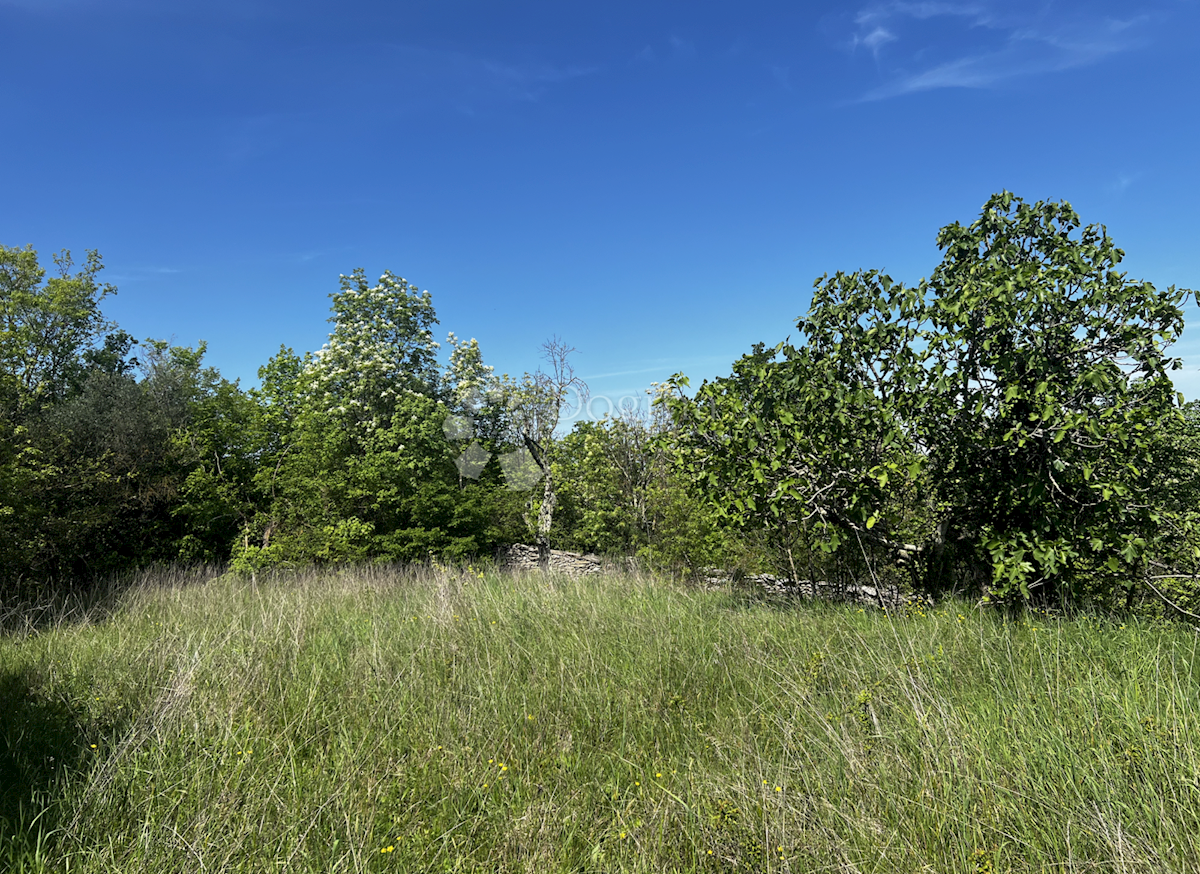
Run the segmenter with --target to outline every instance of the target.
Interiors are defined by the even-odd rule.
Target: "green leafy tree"
[[[928,298],[923,335],[925,399],[918,422],[941,507],[942,531],[962,551],[989,565],[992,591],[998,598],[1042,589],[1046,597],[1071,598],[1087,575],[1129,584],[1137,577],[1163,523],[1152,484],[1142,473],[1153,465],[1154,433],[1181,416],[1169,372],[1180,365],[1164,351],[1182,332],[1185,290],[1161,289],[1117,271],[1123,255],[1100,225],[1083,227],[1069,204],[1046,202],[1030,205],[1007,193],[991,197],[976,223],[944,227],[937,239],[945,257],[923,290]]]
[[[566,518],[562,519],[565,538],[580,548],[597,552],[632,555],[655,538],[659,509],[657,499],[670,465],[670,458],[665,439],[670,424],[664,407],[651,407],[650,412],[630,405],[598,421],[578,421],[570,433],[556,443],[553,453],[553,466]]]
[[[851,542],[867,560],[866,542],[915,561],[926,586],[943,587],[964,578],[999,599],[1039,596],[1069,600],[1083,594],[1084,580],[1104,591],[1136,579],[1172,515],[1155,495],[1155,434],[1180,416],[1168,372],[1179,364],[1164,352],[1182,330],[1181,304],[1189,292],[1131,280],[1117,269],[1123,256],[1100,226],[1081,228],[1079,218],[1066,203],[1027,204],[1007,192],[991,198],[974,224],[947,226],[937,236],[945,258],[928,281],[910,289],[873,270],[818,279],[809,316],[798,321],[802,345],[759,346],[735,366],[733,375],[670,401],[682,429],[681,457],[693,481],[728,495],[727,518],[773,531],[790,557],[793,536],[830,553]]]
[[[637,443],[642,435],[629,429],[623,420],[607,418],[598,422],[580,422],[554,446],[552,466],[557,486],[557,510],[554,521],[554,540],[566,546],[590,552],[629,555],[646,543],[644,524],[649,481],[640,477],[649,465],[649,454]],[[640,481],[631,484],[627,478],[630,473]]]
[[[497,377],[492,367],[484,364],[478,340],[461,341],[451,332],[447,339],[452,351],[443,377],[443,397],[451,412],[442,425],[446,438],[456,442],[459,449],[455,462],[463,489],[471,482],[494,481],[498,465],[491,465],[491,476],[485,476],[489,470],[489,463],[510,448],[506,443],[511,432],[511,420],[505,388],[506,378]]]
[[[463,342],[452,331],[447,338],[451,351],[442,381],[448,392],[448,402],[455,411],[474,415],[480,405],[487,402],[489,398],[497,389],[499,384],[492,367],[485,364],[478,341],[474,338]]]
[[[596,422],[580,422],[554,447],[552,464],[558,485],[559,511],[555,517],[555,540],[577,549],[625,556],[636,555],[662,570],[698,572],[707,566],[741,564],[728,532],[721,529],[714,505],[700,492],[689,494],[674,468],[672,448],[675,437],[666,406],[653,404],[648,412],[634,406]]]
[[[88,353],[96,354],[96,345],[104,346],[106,333],[115,327],[103,318],[99,306],[104,297],[115,292],[113,286],[99,283],[97,277],[103,265],[99,253],[89,250],[85,263],[73,274],[74,262],[67,250],[53,257],[59,273],[47,280],[33,248],[16,249],[0,246],[0,395],[5,413],[17,421],[36,408],[61,401],[80,387],[88,369]],[[118,348],[122,341],[119,337],[114,345]],[[110,345],[109,354],[117,350]]]
[[[76,273],[69,252],[55,257],[59,275],[47,278],[33,250],[0,247],[0,576],[9,583],[22,578],[36,586],[53,581],[81,581],[113,569],[163,556],[164,545],[172,542],[169,507],[177,470],[168,448],[168,434],[186,412],[186,404],[168,407],[165,395],[137,377],[142,363],[132,356],[134,340],[102,317],[99,304],[115,289],[96,280],[102,266],[100,256],[92,251]]]
[[[232,545],[254,518],[262,502],[262,492],[255,486],[254,477],[267,445],[266,417],[251,396],[241,390],[237,383],[226,380],[213,368],[197,368],[189,375],[192,389],[188,415],[184,424],[174,430],[171,437],[173,452],[186,471],[179,488],[179,497],[172,511],[181,528],[176,545],[177,559],[189,562],[221,562],[228,559]]]
[[[403,395],[436,396],[439,388],[438,345],[433,339],[432,328],[438,322],[429,291],[419,292],[405,280],[385,271],[376,284],[371,286],[361,268],[340,278],[340,291],[331,295],[334,327],[325,346],[306,362],[307,389],[313,404],[345,422],[347,426],[369,430],[381,426],[390,418]]]
[[[798,349],[785,342],[769,349],[760,344],[734,365],[732,376],[704,384],[690,400],[679,391],[687,382],[677,375],[665,400],[671,407],[679,430],[679,462],[697,490],[720,495],[720,515],[741,531],[764,531],[791,578],[828,576],[834,569],[825,558],[834,556],[836,568],[855,575],[881,550],[887,551],[914,535],[913,481],[921,475],[912,437],[896,410],[897,395],[879,388],[896,367],[912,367],[911,323],[892,320],[910,298],[885,275],[871,274],[838,275],[818,281],[809,318],[799,323],[809,342]]]
[[[176,438],[194,423],[198,407],[203,404],[208,382],[219,379],[213,370],[201,366],[203,351],[154,343],[145,345],[137,375],[94,366],[70,398],[44,408],[31,419],[19,456],[24,462],[18,470],[27,485],[37,487],[9,517],[11,538],[21,554],[9,567],[33,580],[81,585],[103,574],[153,561],[168,561],[179,557],[178,544],[189,537],[180,504],[197,459],[182,450]],[[185,556],[192,559],[222,557],[211,554]]]
[[[1145,592],[1128,591],[1127,605],[1154,615],[1183,616],[1194,621],[1200,618],[1200,524],[1200,401],[1192,401],[1182,407],[1180,416],[1169,419],[1152,432],[1154,462],[1142,471],[1156,498],[1156,509],[1162,526],[1156,546],[1146,559]]]

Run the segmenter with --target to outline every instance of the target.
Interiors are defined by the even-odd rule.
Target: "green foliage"
[[[1152,462],[1143,470],[1143,476],[1153,487],[1160,530],[1154,542],[1154,549],[1145,562],[1145,575],[1124,597],[1125,605],[1144,615],[1184,618],[1194,624],[1200,621],[1200,556],[1197,550],[1200,528],[1200,401],[1192,401],[1181,408],[1179,416],[1170,418],[1150,433]]]
[[[543,344],[542,349],[548,368],[525,373],[519,381],[502,377],[493,389],[505,411],[502,420],[505,427],[502,439],[513,448],[502,457],[506,479],[511,487],[524,491],[541,482],[540,497],[535,489],[531,491],[525,517],[527,533],[536,539],[540,562],[544,568],[548,566],[553,519],[558,500],[557,484],[552,459],[557,429],[562,416],[572,410],[572,392],[578,407],[587,402],[588,390],[586,383],[576,376],[569,357],[577,350],[555,337]]]
[[[993,197],[972,226],[950,225],[937,236],[945,257],[924,289],[929,298],[925,316],[927,406],[918,420],[951,535],[990,560],[994,593],[1001,597],[1045,586],[1054,597],[1070,596],[1085,576],[1104,574],[1114,583],[1133,578],[1161,528],[1155,485],[1142,474],[1153,464],[1154,432],[1180,417],[1168,372],[1179,364],[1164,353],[1184,327],[1180,306],[1188,293],[1172,287],[1165,291],[1116,271],[1123,255],[1099,225],[1083,228],[1069,204],[1025,204],[1008,193]]]
[[[637,557],[654,569],[675,573],[682,572],[694,576],[712,568],[727,570],[733,573],[763,570],[763,551],[749,538],[722,524],[718,503],[709,497],[692,493],[673,465],[668,465],[659,478],[649,485],[646,503],[650,511],[651,526],[644,543],[637,548]]]
[[[241,393],[200,362],[204,351],[151,342],[142,355],[142,379],[93,369],[76,395],[39,413],[26,456],[39,462],[44,473],[32,514],[23,521],[37,532],[27,530],[17,538],[25,547],[25,572],[46,579],[85,580],[129,566],[153,561],[223,559],[232,527],[228,524],[209,530],[222,512],[207,495],[208,508],[197,506],[206,500],[199,485],[206,477],[218,492],[214,468],[224,475],[227,490],[234,460],[210,457],[200,439],[215,432],[212,410],[221,403],[234,404]],[[237,422],[224,424],[227,432],[237,438]]]
[[[1177,416],[1171,416],[1147,436],[1153,439],[1153,460],[1147,471],[1155,483],[1157,503],[1173,514],[1200,514],[1200,399],[1182,405]]]
[[[85,266],[73,276],[69,253],[55,258],[61,275],[45,281],[33,250],[0,249],[0,381],[6,401],[0,417],[0,584],[33,592],[48,581],[82,583],[129,565],[177,558],[181,545],[194,541],[206,548],[182,551],[189,558],[213,557],[221,553],[229,533],[185,532],[186,513],[179,501],[197,460],[178,439],[222,382],[216,372],[201,365],[205,347],[190,349],[148,340],[135,359],[133,338],[101,318],[99,304],[114,289],[95,280],[101,266],[99,254],[90,252]]]
[[[200,381],[185,424],[174,431],[171,437],[174,453],[187,464],[187,473],[179,487],[179,497],[172,510],[183,531],[177,546],[177,559],[187,562],[219,562],[228,559],[230,545],[253,517],[264,496],[253,480],[268,439],[266,418],[252,397],[221,377],[214,370],[206,368],[198,374]]]
[[[757,345],[721,378],[685,397],[682,374],[661,390],[650,418],[627,413],[556,434],[564,411],[587,387],[573,373],[570,347],[555,338],[543,346],[547,367],[516,380],[495,376],[476,343],[450,336],[449,362],[439,371],[432,296],[386,271],[374,285],[357,269],[331,294],[333,328],[323,349],[302,355],[284,347],[260,370],[261,386],[246,393],[203,362],[205,350],[134,339],[102,318],[100,303],[116,290],[99,282],[100,256],[92,251],[78,270],[65,252],[55,258],[59,275],[47,278],[33,250],[0,247],[0,585],[10,589],[23,580],[82,580],[151,561],[233,561],[234,568],[256,574],[271,565],[467,557],[533,535],[545,559],[551,543],[595,552],[640,555],[655,566],[681,569],[770,563],[797,579],[912,581],[931,589],[974,588],[999,601],[1039,598],[1135,607],[1149,591],[1193,613],[1200,526],[1200,412],[1177,406],[1166,349],[1180,335],[1186,290],[1160,290],[1117,271],[1123,255],[1100,226],[1084,227],[1067,203],[1027,204],[1005,192],[990,199],[973,225],[948,225],[936,237],[944,258],[929,280],[909,288],[874,270],[819,278],[796,344]]]
[[[267,508],[243,535],[245,551],[252,535],[279,560],[295,563],[358,561],[370,556],[392,559],[421,558],[455,536],[441,527],[447,522],[447,502],[458,489],[449,445],[440,429],[447,411],[437,400],[409,395],[400,400],[392,417],[362,437],[346,429],[344,420],[335,414],[306,409],[276,458],[259,468],[255,481],[258,492],[272,496]]]
[[[480,405],[488,403],[498,386],[493,367],[484,364],[481,350],[477,340],[461,341],[452,331],[447,337],[451,350],[442,383],[449,389],[450,402],[457,412],[467,412],[473,415],[477,413]]]
[[[436,359],[438,344],[433,340],[432,326],[438,323],[429,291],[419,292],[405,280],[385,271],[375,286],[369,284],[362,269],[357,269],[349,276],[341,276],[341,290],[331,295],[334,327],[325,346],[306,363],[307,388],[315,409],[340,416],[349,424],[369,429],[388,419],[404,394],[437,394],[439,377]]]
[[[610,418],[599,422],[577,422],[571,432],[554,446],[553,459],[555,477],[559,483],[560,508],[555,518],[556,541],[589,552],[629,555],[646,542],[649,529],[647,500],[654,460],[644,443],[650,435],[639,423]]]
[[[102,265],[99,253],[89,250],[85,263],[77,273],[71,274],[74,263],[68,250],[53,257],[60,274],[47,280],[33,248],[16,249],[0,246],[0,412],[18,421],[32,410],[63,400],[81,385],[89,362],[118,359],[127,334],[106,342],[104,334],[113,327],[100,314],[100,302],[116,289],[96,280]]]
[[[798,321],[802,345],[759,346],[734,366],[733,376],[702,385],[692,400],[677,394],[668,402],[681,427],[680,458],[694,484],[728,493],[730,521],[773,531],[790,559],[794,545],[835,553],[849,544],[870,565],[869,542],[917,560],[926,585],[941,588],[965,576],[999,600],[1033,596],[1072,601],[1088,589],[1107,592],[1135,577],[1169,531],[1173,537],[1186,520],[1159,501],[1155,459],[1161,455],[1157,430],[1175,428],[1180,415],[1168,373],[1179,364],[1164,353],[1183,328],[1180,306],[1189,292],[1130,280],[1116,269],[1123,256],[1100,226],[1083,227],[1069,204],[1028,204],[1005,192],[990,199],[975,224],[946,226],[937,237],[945,258],[928,281],[910,289],[873,270],[818,279],[809,315]]]
[[[496,525],[499,484],[495,464],[476,481],[463,481],[454,464],[458,447],[449,441],[444,427],[453,410],[462,413],[472,402],[473,390],[490,375],[478,352],[478,343],[456,345],[444,385],[437,371],[431,328],[437,321],[430,297],[387,272],[370,288],[360,270],[342,280],[341,291],[332,295],[335,328],[322,351],[301,357],[285,347],[260,370],[261,388],[251,393],[253,425],[241,433],[254,433],[252,488],[238,492],[230,502],[240,513],[240,533],[234,547],[234,567],[251,573],[273,564],[330,563],[421,560],[433,555],[465,555],[493,549],[502,529]]]
[[[649,417],[632,408],[596,422],[579,422],[554,448],[554,472],[559,485],[560,510],[555,518],[555,542],[583,551],[626,556],[635,554],[660,569],[697,571],[708,566],[730,567],[742,563],[735,537],[722,526],[718,504],[697,494],[689,494],[675,467],[671,449],[674,438],[664,407],[656,406]]]
[[[811,578],[825,555],[852,562],[872,557],[878,548],[914,535],[925,518],[914,487],[923,473],[923,462],[900,410],[894,378],[897,371],[914,369],[912,310],[917,297],[878,272],[850,275],[840,274],[818,281],[809,317],[798,324],[808,342],[798,349],[785,342],[769,350],[761,343],[734,365],[732,375],[701,386],[690,400],[680,392],[687,378],[676,376],[662,402],[672,410],[679,436],[678,461],[695,490],[723,496],[720,512],[727,521],[744,530],[766,530],[788,573]]]

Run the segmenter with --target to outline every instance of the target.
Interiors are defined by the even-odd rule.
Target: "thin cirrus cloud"
[[[184,271],[177,268],[148,266],[144,267],[127,266],[118,274],[108,275],[103,277],[105,281],[116,284],[133,283],[156,279],[166,275],[178,274]]]
[[[460,52],[399,45],[393,47],[394,54],[405,59],[398,84],[403,90],[434,98],[449,98],[467,106],[496,101],[537,101],[550,89],[572,80],[596,73],[598,68],[574,65],[560,66],[539,62],[523,63],[505,63]]]
[[[1133,173],[1122,173],[1117,175],[1116,179],[1109,184],[1108,189],[1111,193],[1119,195],[1124,193],[1128,188],[1138,181],[1142,174],[1140,171]]]
[[[682,63],[696,60],[700,54],[695,42],[673,33],[667,38],[665,46],[660,45],[658,50],[651,44],[646,44],[630,59],[630,63],[639,64],[668,63]],[[735,54],[739,48],[736,44],[732,48]]]
[[[883,26],[876,26],[864,35],[856,34],[853,38],[853,47],[864,45],[877,57],[881,47],[887,43],[894,41],[897,37]]]
[[[539,62],[505,63],[460,52],[392,44],[380,55],[367,60],[339,58],[322,67],[295,68],[294,81],[307,83],[310,99],[305,107],[264,113],[226,116],[216,120],[212,137],[214,155],[227,164],[237,166],[253,164],[320,129],[328,112],[352,103],[369,104],[377,116],[390,117],[444,111],[478,117],[516,103],[536,103],[554,89],[563,87],[570,81],[596,72],[595,68],[553,65]]]
[[[1061,4],[1023,8],[1009,4],[1002,8],[978,3],[892,2],[865,7],[853,18],[856,30],[848,42],[853,51],[861,45],[871,52],[884,82],[864,94],[861,100],[873,101],[942,88],[984,88],[1019,77],[1056,72],[1094,64],[1112,55],[1138,48],[1147,43],[1147,26],[1154,18],[1150,15],[1119,19],[1101,14],[1088,5],[1070,9]]]

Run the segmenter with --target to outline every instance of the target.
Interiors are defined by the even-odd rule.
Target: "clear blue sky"
[[[246,385],[282,343],[301,351],[320,348],[337,276],[361,265],[371,277],[388,269],[431,291],[444,331],[479,339],[487,363],[512,374],[536,367],[538,345],[555,333],[579,349],[576,365],[595,393],[618,399],[680,370],[698,380],[724,373],[754,342],[782,340],[807,308],[813,279],[825,272],[877,267],[911,283],[936,266],[935,231],[953,221],[971,222],[990,193],[1007,188],[1028,200],[1067,199],[1086,221],[1107,224],[1133,277],[1200,289],[1200,4],[1195,0],[1025,2],[541,2],[230,0],[0,0],[0,159],[0,243],[51,251],[100,249],[118,291],[105,312],[137,336],[209,343],[209,363]],[[1190,331],[1176,351],[1189,365],[1177,383],[1191,397],[1200,397],[1200,308],[1189,305]]]

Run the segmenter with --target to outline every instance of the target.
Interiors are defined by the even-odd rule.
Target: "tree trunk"
[[[535,529],[538,552],[539,568],[544,572],[549,571],[550,557],[550,533],[556,500],[550,463],[539,443],[526,434],[524,441],[531,456],[544,475],[544,485],[543,498],[539,510]]]
[[[538,513],[537,526],[537,542],[539,567],[544,572],[549,570],[550,558],[550,541],[549,537],[556,500],[550,468],[548,464],[544,468],[544,488],[543,499]]]

